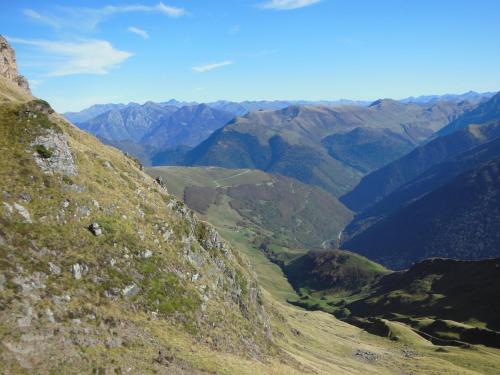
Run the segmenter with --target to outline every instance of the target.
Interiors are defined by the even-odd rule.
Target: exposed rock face
[[[37,147],[43,146],[45,150],[48,150],[47,154],[40,155],[40,151],[34,153],[36,163],[45,173],[50,174],[57,172],[67,176],[71,176],[76,174],[76,166],[65,135],[50,129],[46,134],[38,137],[35,140],[32,144],[32,146]]]
[[[18,73],[15,55],[15,51],[11,48],[7,41],[4,37],[0,35],[0,76],[1,76],[16,84],[25,91],[30,92],[29,84],[26,78]]]

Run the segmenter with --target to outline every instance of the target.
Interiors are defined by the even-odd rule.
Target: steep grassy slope
[[[253,112],[238,118],[215,133],[204,142],[187,154],[185,161],[185,165],[210,165],[231,168],[252,168],[285,175],[309,184],[314,184],[338,196],[350,190],[367,170],[378,167],[407,151],[407,146],[401,147],[404,141],[414,145],[433,134],[433,132],[453,119],[469,106],[441,103],[427,107],[410,104],[406,105],[390,100],[380,100],[367,107],[346,106],[334,107],[291,106],[282,110]],[[339,153],[334,149],[325,147],[324,142],[329,143],[327,137],[353,131],[357,128],[388,129],[403,139],[394,143],[394,137],[366,131],[371,138],[358,137],[359,143],[348,149],[339,146]],[[377,147],[392,146],[391,150],[384,149],[384,157],[372,158],[373,147],[364,147],[371,142]],[[335,137],[329,141],[335,146]]]
[[[462,174],[440,187],[376,223],[343,244],[346,248],[350,248],[374,260],[394,269],[399,269],[407,267],[416,261],[435,256],[459,259],[481,259],[500,256],[500,233],[497,226],[500,221],[500,158],[497,158]]]
[[[256,170],[234,170],[219,168],[154,167],[148,169],[148,173],[156,177],[161,175],[169,189],[184,200],[188,206],[205,215],[211,206],[226,206],[234,212],[227,214],[240,218],[233,223],[243,229],[252,228],[256,235],[255,241],[267,246],[271,243],[292,248],[299,247],[320,247],[325,243],[337,240],[338,234],[351,219],[351,213],[329,194],[316,187],[308,186],[287,177],[272,175]]]
[[[268,319],[262,305],[262,298],[248,264],[223,241],[216,232],[140,170],[140,166],[117,150],[106,147],[66,122],[51,110],[47,103],[16,94],[17,101],[3,100],[0,106],[0,164],[2,204],[0,211],[0,338],[2,344],[0,372],[23,373],[35,368],[41,372],[84,373],[131,369],[136,372],[162,372],[169,365],[181,372],[190,372],[190,367],[205,367],[196,354],[190,358],[177,354],[177,347],[191,341],[202,343],[205,352],[215,350],[249,358],[273,354]],[[14,96],[7,90],[1,98]]]
[[[354,189],[340,198],[345,205],[356,212],[360,212],[383,199],[400,187],[410,182],[434,166],[444,162],[478,146],[500,137],[500,120],[480,126],[476,125],[470,125],[454,133],[436,138],[428,143],[417,148],[408,154],[393,162],[365,176]]]

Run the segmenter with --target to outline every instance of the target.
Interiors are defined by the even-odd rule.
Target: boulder
[[[88,228],[90,232],[96,236],[98,236],[102,235],[102,230],[97,222],[93,222]]]
[[[14,207],[17,211],[23,218],[24,219],[23,222],[28,223],[32,223],[32,220],[29,211],[23,206],[17,203],[14,203]]]

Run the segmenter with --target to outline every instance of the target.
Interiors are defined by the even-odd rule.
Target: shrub
[[[53,153],[52,151],[48,149],[43,145],[40,144],[35,146],[35,149],[38,154],[41,158],[48,159],[52,157]]]

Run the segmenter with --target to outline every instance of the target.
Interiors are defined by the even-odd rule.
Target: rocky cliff
[[[30,91],[29,84],[26,78],[18,73],[16,61],[15,52],[4,37],[0,35],[0,76],[1,76],[17,85],[23,90],[29,93]]]

